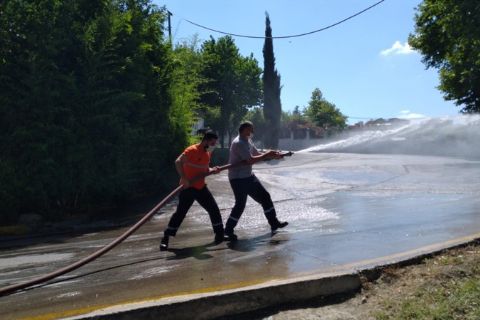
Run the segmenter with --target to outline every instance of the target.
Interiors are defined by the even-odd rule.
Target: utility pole
[[[171,17],[173,14],[169,11],[167,9],[168,19],[168,30],[170,43],[172,46],[172,42],[171,25]]]

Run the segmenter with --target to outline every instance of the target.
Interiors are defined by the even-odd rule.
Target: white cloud
[[[426,118],[427,116],[422,114],[416,113],[414,113],[409,110],[403,110],[401,111],[400,112],[400,116],[399,114],[398,118],[403,119],[417,119]]]
[[[406,55],[411,54],[415,52],[410,45],[406,42],[402,45],[401,41],[396,41],[392,46],[392,47],[381,51],[380,53],[382,56],[397,55]]]

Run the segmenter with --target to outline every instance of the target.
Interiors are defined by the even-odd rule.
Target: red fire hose
[[[42,283],[74,270],[94,260],[112,249],[132,234],[151,218],[156,212],[182,190],[183,185],[180,185],[175,189],[154,207],[140,220],[134,225],[111,243],[82,259],[70,265],[47,274],[22,283],[20,283],[0,288],[0,296],[8,295],[14,293],[14,292],[37,284]],[[230,164],[219,167],[219,172],[227,169],[241,165],[245,163],[238,163],[236,164]],[[193,179],[193,181],[212,174],[214,172],[211,172]],[[288,152],[280,155],[283,157],[292,155],[292,152]]]

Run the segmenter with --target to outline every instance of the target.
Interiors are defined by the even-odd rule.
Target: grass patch
[[[378,320],[430,319],[435,320],[480,320],[480,256],[478,247],[470,247],[454,251],[425,261],[422,266],[412,267],[394,286],[396,290],[392,292],[390,296],[386,296],[372,313],[373,317]]]

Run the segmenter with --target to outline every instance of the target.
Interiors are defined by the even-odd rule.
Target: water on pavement
[[[236,230],[240,240],[234,244],[227,242],[215,245],[208,215],[197,203],[193,206],[167,252],[159,252],[158,247],[161,234],[175,208],[175,203],[170,204],[135,234],[109,253],[88,265],[43,285],[5,297],[0,297],[0,319],[11,319],[43,315],[47,320],[94,310],[107,305],[199,292],[208,292],[251,285],[274,279],[282,279],[310,273],[319,273],[349,264],[391,255],[476,233],[480,230],[480,161],[470,158],[419,155],[330,153],[301,152],[286,160],[269,162],[255,166],[254,171],[272,196],[280,220],[286,220],[290,224],[273,237],[260,206],[250,199]],[[0,286],[18,283],[55,270],[82,258],[111,241],[123,231],[119,229],[79,236],[57,242],[48,242],[0,251]],[[218,203],[225,222],[233,205],[233,197],[226,175],[222,173],[208,178],[208,184]]]

